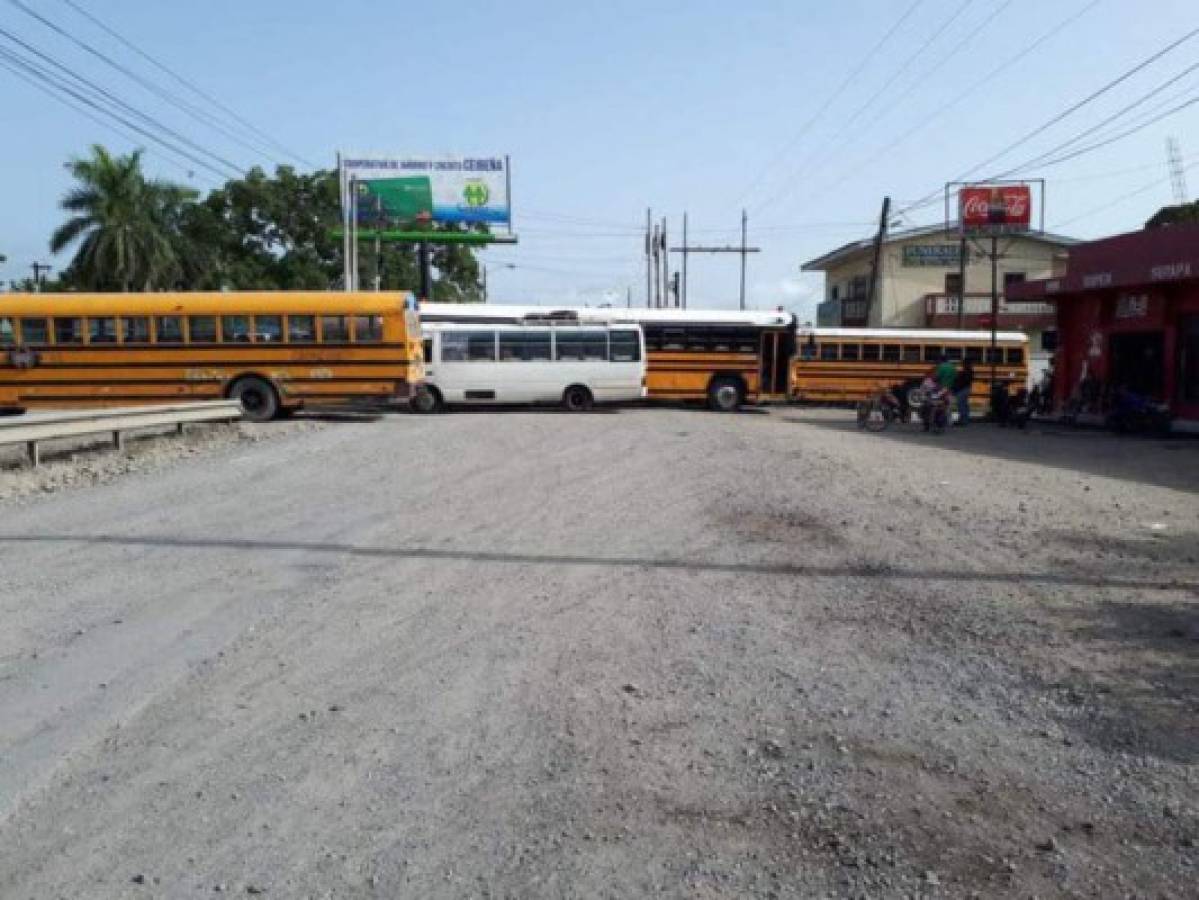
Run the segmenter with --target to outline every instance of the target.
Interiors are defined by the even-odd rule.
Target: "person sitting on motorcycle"
[[[947,404],[948,391],[938,380],[934,371],[926,376],[921,385],[921,389],[924,395],[924,402],[920,410],[920,415],[924,431],[930,431],[934,409],[941,404]]]

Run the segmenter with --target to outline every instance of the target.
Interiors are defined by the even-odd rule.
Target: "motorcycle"
[[[1107,427],[1118,433],[1140,433],[1167,434],[1171,429],[1171,419],[1168,405],[1126,388],[1118,388],[1113,398],[1113,404],[1106,417]]]
[[[936,434],[943,433],[948,425],[949,421],[949,407],[950,395],[949,391],[943,388],[925,388],[921,390],[918,397],[911,398],[920,400],[919,413],[924,432],[931,431]]]

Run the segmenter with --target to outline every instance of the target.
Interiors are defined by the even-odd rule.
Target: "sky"
[[[392,0],[207,0],[203,5],[140,0],[0,0],[0,29],[63,63],[235,166],[333,166],[337,151],[510,156],[515,245],[483,252],[493,302],[557,304],[645,301],[644,231],[647,207],[667,224],[674,245],[687,212],[691,242],[735,244],[744,207],[749,223],[748,297],[751,308],[788,307],[810,320],[822,291],[821,276],[800,273],[800,264],[876,229],[882,197],[891,196],[900,227],[944,221],[940,192],[948,181],[996,176],[1020,165],[1019,177],[1046,179],[1046,229],[1084,239],[1135,229],[1173,197],[1165,142],[1174,136],[1199,195],[1199,35],[1192,37],[1092,101],[1055,118],[1199,26],[1195,0],[647,0],[418,3]],[[97,142],[121,152],[144,145],[149,173],[207,190],[219,176],[88,119],[0,67],[0,256],[0,282],[25,277],[34,261],[65,267],[70,257],[49,255],[48,237],[64,217],[57,204],[70,182],[62,164]],[[737,256],[690,257],[689,299],[696,308],[736,307],[739,278]],[[73,9],[81,8],[240,116],[236,124]],[[159,87],[185,97],[205,115],[190,117],[71,41],[74,37]],[[20,2],[52,22],[65,36],[28,15]]]

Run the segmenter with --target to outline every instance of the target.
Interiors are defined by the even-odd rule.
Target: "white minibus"
[[[425,383],[411,401],[417,412],[434,412],[449,404],[558,404],[571,411],[586,410],[594,404],[638,400],[646,395],[646,357],[643,331],[638,325],[547,323],[532,324],[432,324],[423,326]]]

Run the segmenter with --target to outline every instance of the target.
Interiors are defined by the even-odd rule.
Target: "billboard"
[[[405,228],[417,223],[490,224],[510,224],[509,185],[509,163],[507,157],[411,157],[344,154],[341,158],[343,204],[348,204],[347,218],[356,217],[358,225],[373,228]]]
[[[959,188],[959,217],[962,233],[973,235],[1016,234],[1030,231],[1032,214],[1032,188],[1026,184],[1008,185],[970,185]]]

